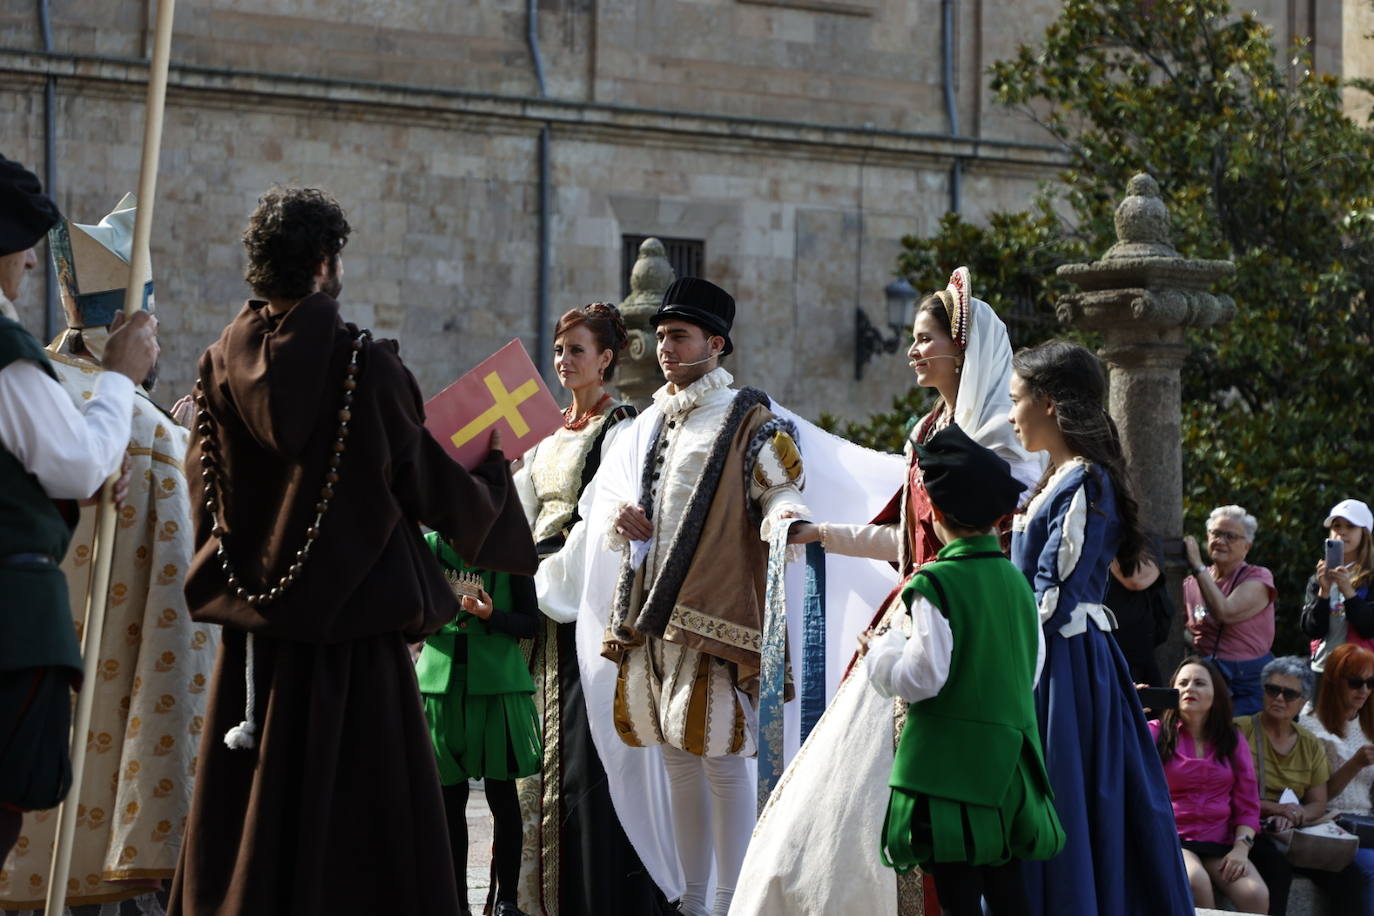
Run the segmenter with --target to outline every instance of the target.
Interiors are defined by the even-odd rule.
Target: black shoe
[[[494,912],[494,916],[527,916],[529,915],[520,910],[516,904],[508,901],[498,901]]]

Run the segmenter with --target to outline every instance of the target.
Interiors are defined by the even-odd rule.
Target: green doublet
[[[903,599],[909,607],[918,593],[939,609],[950,625],[954,643],[947,682],[936,696],[910,705],[889,783],[892,790],[882,840],[883,863],[903,872],[919,864],[959,862],[977,866],[1002,864],[1011,859],[1050,859],[1062,848],[1064,839],[1044,765],[1033,697],[1039,626],[1034,597],[1023,575],[1002,555],[996,537],[982,536],[953,541],[904,588]]]
[[[492,630],[485,621],[463,610],[457,617],[427,639],[415,668],[442,784],[449,785],[475,778],[509,779],[531,775],[539,770],[542,757],[537,716],[532,697],[534,685],[517,640],[512,635]],[[425,538],[446,571],[478,573],[496,611],[511,611],[513,600],[509,574],[480,570],[463,562],[435,532]]]
[[[28,564],[0,567],[0,594],[4,595],[5,612],[0,615],[0,671],[53,666],[70,668],[74,677],[83,669],[79,646],[71,621],[66,579],[57,563],[65,556],[71,535],[67,522],[37,480],[12,453],[0,445],[0,558],[25,553],[45,554],[54,560],[54,564]],[[0,315],[0,370],[18,360],[31,360],[56,381],[56,374],[39,344],[20,324]]]

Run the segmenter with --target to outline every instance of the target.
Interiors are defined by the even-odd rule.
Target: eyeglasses
[[[1231,542],[1246,539],[1243,534],[1225,530],[1209,530],[1207,533],[1209,539],[1223,540],[1227,542]]]
[[[1280,687],[1279,685],[1267,683],[1263,685],[1264,692],[1270,697],[1276,699],[1281,696],[1287,702],[1292,702],[1304,696],[1301,691],[1291,688]]]
[[[1374,692],[1374,677],[1366,678],[1362,679],[1357,677],[1347,677],[1345,680],[1351,690],[1358,690],[1362,688],[1368,689]]]

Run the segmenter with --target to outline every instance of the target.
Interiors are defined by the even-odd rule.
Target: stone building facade
[[[515,335],[535,353],[563,309],[622,296],[626,237],[652,235],[698,242],[705,275],[734,292],[740,306],[730,370],[806,415],[864,416],[911,382],[905,359],[881,356],[854,380],[854,307],[883,324],[883,293],[904,233],[929,233],[951,204],[956,161],[959,207],[967,217],[1020,205],[1055,171],[1060,156],[1031,125],[992,105],[984,71],[1038,35],[1059,9],[1053,0],[254,0],[180,0],[176,16],[153,249],[164,353],[160,399],[168,403],[191,386],[195,359],[246,298],[239,235],[260,191],[277,181],[325,186],[339,196],[355,229],[344,259],[346,317],[395,338],[428,396]],[[55,199],[77,221],[94,221],[136,183],[153,0],[49,0],[51,48],[46,51],[35,3],[6,0],[0,12],[0,149],[42,173],[49,134],[56,149]],[[1280,37],[1314,34],[1318,67],[1341,73],[1347,60],[1371,70],[1362,0],[1251,0]],[[23,319],[40,335],[48,330],[42,277],[34,277],[19,304]],[[547,273],[540,276],[541,225],[547,229]],[[55,87],[51,124],[44,104],[47,83]]]

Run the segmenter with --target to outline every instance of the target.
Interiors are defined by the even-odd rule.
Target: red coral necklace
[[[610,393],[604,393],[591,409],[576,419],[571,418],[574,405],[570,405],[563,412],[563,422],[564,428],[573,431],[582,429],[598,414],[602,406],[611,399]]]

